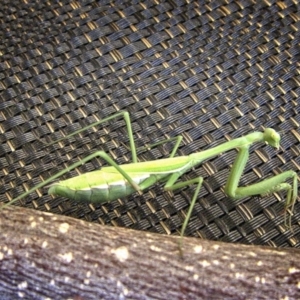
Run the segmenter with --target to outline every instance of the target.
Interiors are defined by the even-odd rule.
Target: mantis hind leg
[[[130,118],[129,113],[126,111],[120,111],[108,117],[93,123],[72,133],[53,142],[46,144],[46,146],[49,146],[82,132],[86,130],[94,127],[110,120],[123,116],[124,120],[125,120],[128,136],[129,137],[130,149],[132,155],[132,159],[133,163],[137,163],[137,157],[135,144],[133,134]]]
[[[287,190],[287,198],[285,206],[286,211],[289,207],[293,211],[294,207],[297,197],[298,184],[297,183],[297,174],[293,170],[287,171],[262,181],[248,186],[242,187],[238,187],[238,184],[243,171],[248,159],[249,155],[248,147],[241,147],[236,159],[234,163],[225,187],[225,191],[227,195],[234,199],[239,199],[243,197],[251,196],[256,195],[261,195],[275,192],[283,190]],[[292,185],[284,181],[291,179],[293,180]],[[291,225],[291,218],[289,224]],[[286,217],[285,220],[286,223]]]
[[[136,191],[140,192],[141,190],[140,186],[136,184],[128,174],[107,154],[103,151],[98,151],[84,158],[79,161],[74,163],[68,167],[54,175],[42,182],[38,184],[34,187],[25,192],[19,196],[13,199],[9,202],[1,206],[1,209],[19,200],[33,192],[45,186],[51,182],[52,181],[60,177],[70,171],[91,160],[96,157],[100,157],[104,159],[108,164],[116,168],[116,169],[132,186]]]

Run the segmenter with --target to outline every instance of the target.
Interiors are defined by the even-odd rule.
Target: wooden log
[[[161,235],[95,224],[63,216],[13,206],[0,210],[0,291],[1,299],[126,299],[272,299],[300,299],[300,251],[296,249],[277,249],[266,247],[250,246],[209,241],[192,238],[183,238],[184,256],[180,258],[178,248],[178,237]]]

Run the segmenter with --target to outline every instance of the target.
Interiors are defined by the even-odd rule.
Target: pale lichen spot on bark
[[[200,245],[198,245],[194,247],[194,252],[197,254],[202,253],[203,249],[204,248]]]
[[[250,256],[255,257],[258,255],[256,253],[251,251],[252,252],[248,252]]]
[[[18,284],[18,289],[26,289],[28,287],[28,283],[25,281],[22,282]]]
[[[206,261],[208,260],[202,260],[204,261],[200,261],[200,263],[203,267],[207,267],[211,265],[210,262]]]
[[[89,279],[91,276],[91,271],[87,271],[86,274],[86,278],[84,279],[84,283],[85,285],[89,285],[90,281],[90,279]]]
[[[22,298],[26,295],[22,292],[18,292],[19,299],[20,298]]]
[[[158,252],[162,252],[163,250],[160,248],[154,245],[151,245],[150,248],[152,251]]]
[[[31,228],[35,228],[37,225],[38,224],[34,221],[33,220],[30,224]]]
[[[130,291],[126,288],[124,288],[123,293],[124,296],[127,296],[129,292]]]
[[[124,299],[124,296],[127,296],[129,292],[129,291],[124,285],[121,281],[117,281],[117,287],[122,289],[119,295],[119,299]]]
[[[46,241],[45,240],[42,244],[42,248],[46,248],[48,246],[48,242]]]
[[[221,263],[217,260],[213,260],[213,264],[215,265],[219,265]]]
[[[263,264],[263,262],[262,261],[258,261],[257,264],[257,266],[262,266]]]
[[[221,247],[219,245],[215,244],[211,247],[215,250],[217,250]]]
[[[24,244],[25,246],[28,242],[28,239],[26,238],[24,238]]]
[[[194,271],[194,267],[192,266],[185,266],[185,270],[190,271]]]
[[[58,255],[64,262],[68,263],[72,262],[73,258],[73,253],[71,252],[67,252],[69,253],[58,254]]]
[[[266,253],[270,253],[271,255],[274,254],[283,256],[287,256],[288,254],[288,253],[284,251],[278,252],[275,250],[269,249],[265,249],[264,252]]]
[[[234,263],[230,263],[230,269],[234,269],[235,268],[235,264]]]
[[[69,227],[70,227],[68,223],[64,223],[60,224],[59,228],[59,232],[63,233],[67,233],[69,229]]]
[[[129,255],[129,252],[127,248],[128,247],[122,246],[116,249],[112,249],[111,252],[111,253],[115,254],[115,255],[120,262],[124,262],[128,259]]]
[[[294,267],[290,267],[288,270],[289,274],[297,273],[300,272],[300,270]]]
[[[159,257],[161,261],[167,261],[169,259],[165,256],[160,255],[162,256]]]
[[[67,275],[64,279],[64,281],[65,283],[69,282],[70,279]]]
[[[0,259],[1,261],[4,257],[4,255],[1,251],[0,253]]]
[[[54,286],[55,284],[55,280],[53,279],[49,282],[51,283],[49,284]]]
[[[266,284],[265,283],[265,278],[263,277],[256,276],[255,278],[255,282],[258,283]]]
[[[39,218],[38,218],[40,222],[43,222],[44,220],[44,218],[40,216]]]
[[[237,272],[236,271],[235,276],[237,279],[244,278],[244,274]]]
[[[193,278],[194,280],[198,280],[199,279],[199,275],[195,273],[193,276]]]
[[[122,282],[118,280],[117,283],[117,287],[123,287],[123,286]]]

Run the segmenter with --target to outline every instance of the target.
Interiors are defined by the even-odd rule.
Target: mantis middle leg
[[[193,184],[197,184],[195,191],[193,196],[186,216],[180,231],[180,237],[179,247],[180,255],[183,256],[182,249],[182,239],[188,223],[190,219],[191,215],[197,199],[203,182],[203,177],[199,177],[189,180],[181,182],[175,183],[178,179],[185,171],[180,171],[182,172],[178,172],[174,173],[168,178],[164,188],[167,191],[171,191],[185,187]]]
[[[176,140],[176,142],[171,153],[169,157],[171,158],[174,157],[177,151],[182,140],[182,136],[177,136],[175,137],[174,137],[160,141],[150,145],[138,148],[137,150],[148,150],[154,148],[156,146],[160,145]]]

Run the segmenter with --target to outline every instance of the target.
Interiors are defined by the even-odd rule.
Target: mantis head
[[[280,137],[279,133],[277,133],[274,129],[270,128],[266,128],[264,132],[264,141],[268,144],[278,149],[279,147],[280,141]]]

